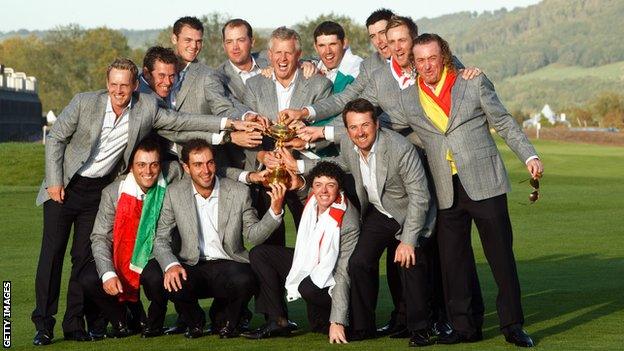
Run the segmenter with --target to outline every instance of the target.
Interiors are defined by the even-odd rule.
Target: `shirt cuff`
[[[112,271],[108,271],[103,274],[101,279],[103,283],[107,281],[112,278],[117,277],[117,275],[116,273]]]
[[[311,106],[304,106],[304,108],[308,110],[308,116],[305,118],[309,120],[311,119],[314,119],[316,117],[316,113],[315,109]]]
[[[531,160],[535,159],[539,159],[540,158],[536,155],[532,155],[534,156],[530,156],[525,162],[525,164],[528,164]]]
[[[222,143],[225,132],[223,131],[219,133],[213,133],[212,135],[212,139],[211,141],[212,145],[219,145]]]
[[[178,262],[173,262],[166,266],[166,267],[164,271],[165,272],[166,272],[172,267],[178,265],[176,266],[180,266],[182,265]]]
[[[223,117],[221,120],[220,125],[220,130],[225,130],[226,128],[227,123],[228,119],[227,117]]]
[[[324,128],[324,132],[325,140],[332,142],[334,142],[335,141],[334,126],[325,126]]]
[[[252,114],[258,114],[255,112],[250,110],[246,112],[241,116],[241,120],[243,120],[244,121],[247,116],[247,115]]]
[[[273,218],[277,221],[280,221],[284,213],[284,212],[283,208],[282,210],[279,214],[275,214],[271,207],[270,209],[269,207],[269,211],[268,211]]]
[[[248,171],[242,171],[239,176],[238,179],[239,182],[241,182],[245,184],[249,184],[251,183],[247,182],[247,177],[250,172]]]
[[[297,164],[297,169],[299,174],[303,174],[305,170],[305,165],[304,160],[296,160]]]

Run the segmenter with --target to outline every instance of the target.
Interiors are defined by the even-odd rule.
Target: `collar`
[[[110,96],[107,96],[107,102],[106,106],[105,113],[114,113]],[[133,99],[131,98],[128,104],[123,110],[120,116],[121,116],[127,112],[132,106],[132,101]]]
[[[260,68],[257,64],[253,56],[251,56],[252,64],[251,69],[248,71],[246,71],[242,70],[229,60],[228,61],[231,66],[238,75],[239,75],[242,73],[247,73],[252,72],[257,69],[261,69]]]
[[[208,200],[218,198],[218,194],[220,189],[220,184],[219,179],[216,175],[214,181],[215,183],[212,191],[210,196],[206,199],[204,200]],[[196,196],[200,196],[203,200],[204,198],[199,193],[196,188],[194,184],[191,179],[191,183],[193,190],[193,195]]]
[[[375,154],[375,151],[378,143],[379,141],[380,131],[378,128],[375,141],[372,146],[370,152],[369,150],[369,155],[368,157],[370,157],[370,155]],[[354,145],[353,148],[358,154],[358,155],[363,156],[359,149],[357,145]]]
[[[277,79],[274,72],[273,71],[271,79],[276,83],[274,84],[278,85],[284,89],[290,89],[294,84],[297,79],[299,71],[298,69],[297,69],[292,79],[288,85],[289,86],[283,87],[282,85]]]

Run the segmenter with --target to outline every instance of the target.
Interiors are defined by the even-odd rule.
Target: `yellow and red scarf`
[[[447,131],[451,108],[451,91],[457,78],[455,72],[449,71],[445,67],[440,80],[433,91],[424,82],[421,76],[418,77],[418,89],[420,102],[426,115],[440,131],[445,132]],[[446,158],[449,162],[451,173],[456,175],[457,169],[450,150],[447,150]]]

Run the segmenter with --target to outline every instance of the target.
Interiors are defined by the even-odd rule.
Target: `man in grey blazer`
[[[411,333],[410,346],[430,345],[432,341],[429,336],[430,320],[428,278],[426,251],[422,249],[432,232],[435,219],[435,207],[429,191],[427,179],[416,149],[410,142],[399,134],[387,129],[380,129],[373,104],[363,99],[356,99],[345,106],[343,118],[349,137],[341,140],[341,154],[334,159],[353,175],[362,215],[361,235],[349,263],[349,273],[351,280],[352,331],[351,340],[359,340],[374,337],[376,332],[375,313],[379,284],[379,260],[384,250],[399,240],[395,253],[395,260],[401,267],[401,282],[404,291],[406,306],[407,327]],[[308,171],[315,161],[295,161],[288,153],[281,151],[282,156],[288,168],[302,172]]]
[[[152,96],[135,92],[138,82],[136,65],[128,59],[116,59],[109,67],[107,73],[107,90],[77,94],[63,111],[51,129],[45,150],[46,157],[45,176],[36,201],[38,205],[44,204],[44,229],[35,285],[36,293],[36,306],[31,318],[37,329],[34,345],[51,344],[58,303],[63,259],[72,224],[75,228],[71,252],[73,265],[68,292],[68,301],[63,326],[66,339],[75,340],[91,340],[84,330],[82,302],[82,290],[76,280],[78,271],[91,256],[89,238],[96,215],[102,189],[118,174],[127,168],[129,158],[134,146],[154,129],[163,130],[175,141],[185,141],[191,134],[178,132],[193,131],[218,132],[223,129],[233,127],[243,129],[255,124],[213,116],[183,114],[159,108],[156,99]]]
[[[339,166],[331,162],[320,162],[311,171],[309,175],[312,190],[307,206],[315,206],[307,213],[316,220],[307,223],[305,228],[300,226],[297,233],[298,240],[294,249],[265,244],[254,247],[250,253],[250,264],[259,280],[260,288],[256,300],[256,312],[265,314],[268,318],[267,323],[254,331],[243,334],[246,338],[259,339],[276,336],[288,336],[293,329],[288,320],[288,309],[284,300],[285,284],[289,284],[289,277],[297,277],[288,290],[289,300],[299,298],[293,291],[295,284],[300,296],[306,301],[309,326],[313,332],[328,333],[330,343],[346,343],[345,326],[348,326],[349,290],[350,281],[347,270],[349,260],[357,242],[360,230],[359,215],[357,210],[343,194],[345,173]],[[329,233],[337,225],[338,245],[334,246],[334,238]],[[328,251],[322,249],[324,240],[332,246]],[[309,257],[312,251],[312,263],[299,264]],[[311,243],[318,248],[318,253],[306,246]],[[323,232],[319,239],[316,235],[319,231]],[[344,211],[342,205],[346,207]]]
[[[170,185],[167,189],[154,244],[154,255],[165,273],[164,284],[182,318],[189,327],[185,335],[188,339],[203,336],[204,314],[198,303],[198,297],[212,296],[225,302],[226,324],[218,331],[221,338],[238,337],[237,327],[242,309],[256,291],[256,281],[249,265],[248,253],[244,246],[244,240],[253,245],[261,244],[280,224],[283,215],[282,204],[286,189],[283,185],[271,186],[271,208],[259,221],[256,210],[252,206],[248,187],[238,182],[216,176],[216,165],[211,146],[201,138],[187,142],[182,151],[182,161],[185,172],[190,176]],[[172,248],[172,232],[177,227],[180,239],[180,251],[176,255]]]
[[[118,214],[117,210],[122,192],[122,186],[128,176],[122,175],[103,190],[97,215],[90,238],[94,261],[90,261],[80,272],[79,279],[86,296],[94,301],[112,325],[111,337],[124,337],[140,331],[143,337],[151,337],[162,335],[167,306],[167,295],[163,286],[163,274],[156,260],[151,257],[140,274],[140,284],[150,302],[146,320],[141,320],[145,313],[141,303],[120,302],[118,296],[124,293],[122,283],[124,271],[118,272],[114,263],[114,227]],[[130,172],[134,180],[141,189],[144,195],[157,184],[162,169],[163,178],[169,183],[182,177],[179,162],[161,162],[161,146],[155,138],[149,137],[142,140],[136,147],[130,160]],[[140,325],[143,321],[144,325],[142,331]],[[140,218],[135,218],[137,225]]]
[[[475,277],[471,272],[472,249],[470,241],[471,223],[473,219],[478,229],[483,247],[498,287],[497,306],[501,330],[509,343],[530,348],[534,343],[522,328],[524,320],[521,304],[520,288],[512,246],[512,229],[507,208],[506,193],[510,191],[509,181],[501,157],[489,129],[494,128],[521,161],[525,163],[531,176],[536,179],[542,175],[543,166],[529,140],[499,100],[492,84],[484,75],[468,81],[457,75],[455,79],[449,44],[436,34],[423,34],[416,39],[413,52],[419,76],[418,83],[402,93],[402,105],[409,124],[422,140],[434,181],[438,203],[438,238],[447,307],[455,332],[439,340],[442,344],[474,341],[482,339],[480,322],[475,320],[471,311],[474,295],[471,291]]]

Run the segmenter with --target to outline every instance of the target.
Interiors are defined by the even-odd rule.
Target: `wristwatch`
[[[224,131],[223,137],[222,139],[222,143],[220,144],[224,144],[231,143],[232,140],[231,135],[231,131],[227,130],[229,131]]]

